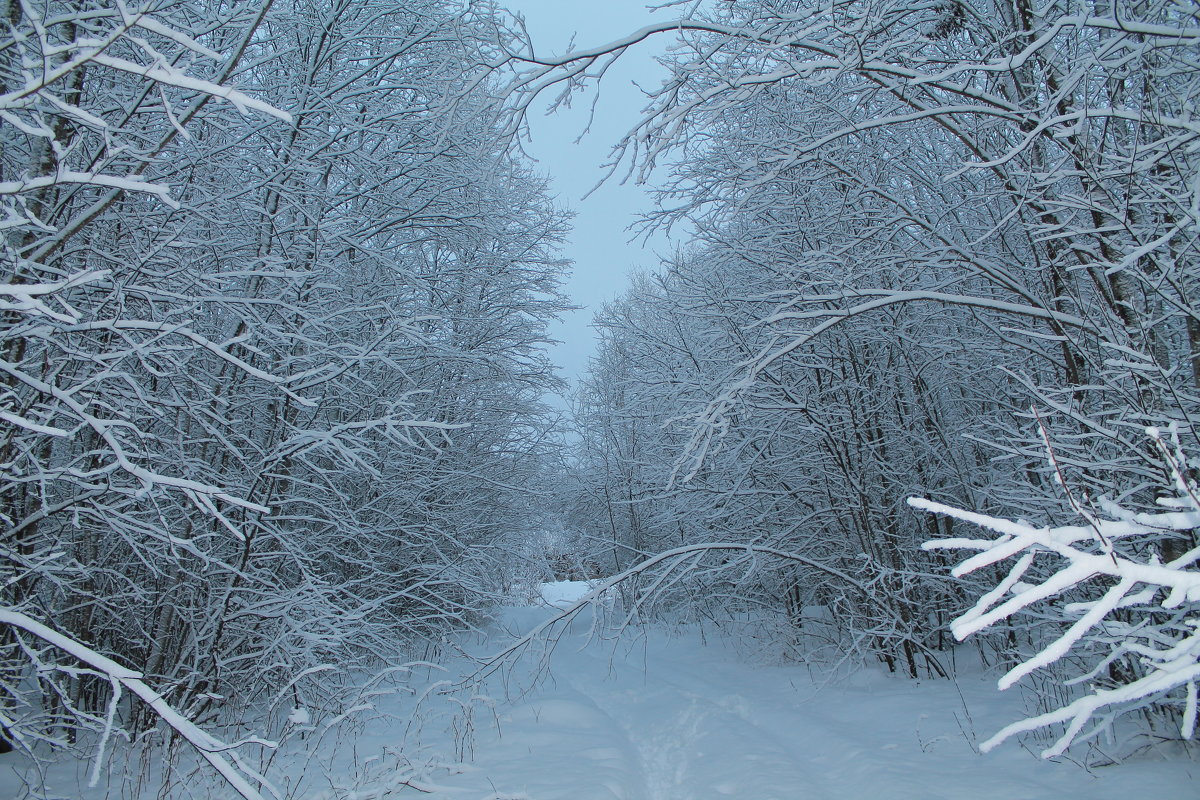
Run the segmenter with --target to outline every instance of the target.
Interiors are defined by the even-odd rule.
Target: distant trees
[[[4,231],[0,382],[0,564],[0,721],[8,741],[29,752],[151,732],[162,717],[206,754],[244,796],[257,796],[256,776],[235,768],[191,722],[283,724],[275,710],[284,699],[319,713],[339,711],[339,685],[419,638],[468,621],[495,592],[496,544],[527,524],[528,497],[548,450],[539,398],[555,380],[542,350],[546,324],[564,304],[556,286],[564,264],[554,254],[566,223],[537,179],[508,152],[508,132],[493,121],[496,101],[482,65],[504,31],[489,13],[457,11],[441,3],[310,2],[123,4],[13,1],[0,37],[0,214]],[[132,706],[121,686],[158,700]]]
[[[646,35],[679,30],[681,40],[664,62],[669,75],[614,156],[641,175],[659,165],[669,173],[654,223],[688,232],[690,247],[600,318],[608,337],[584,399],[585,423],[605,419],[606,438],[585,433],[586,457],[627,488],[592,525],[598,537],[608,519],[629,519],[613,540],[631,546],[635,511],[641,550],[718,540],[766,543],[867,579],[872,600],[830,573],[803,569],[781,576],[761,560],[695,575],[741,575],[733,603],[767,603],[804,625],[805,607],[832,618],[841,635],[914,674],[925,667],[919,653],[938,650],[945,615],[992,584],[947,584],[940,557],[919,550],[922,540],[954,535],[953,517],[916,516],[904,506],[909,495],[1042,524],[1115,505],[1132,513],[1151,513],[1160,487],[1175,485],[1171,462],[1143,435],[1146,427],[1177,430],[1186,450],[1196,443],[1200,382],[1196,174],[1195,49],[1200,32],[1196,9],[1168,0],[1105,5],[1068,1],[1051,3],[771,2],[716,3],[706,15],[663,23],[604,47],[519,67],[519,85],[538,88],[560,80],[571,90],[600,75],[607,60]],[[1139,557],[1177,563],[1197,545],[1193,526],[1147,530],[1138,538]],[[1008,664],[1043,646],[1047,632],[1014,620],[980,644]],[[1152,715],[1179,714],[1179,684],[1168,702],[1159,695],[1138,705]],[[1085,581],[1064,592],[1073,604],[1095,599]],[[1037,560],[1023,580],[1037,585],[1054,575]],[[1055,620],[1069,628],[1083,606],[1068,606]]]

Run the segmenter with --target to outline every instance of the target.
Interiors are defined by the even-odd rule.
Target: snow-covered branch
[[[1120,713],[1164,700],[1175,690],[1185,689],[1181,734],[1191,739],[1196,722],[1196,681],[1200,674],[1200,579],[1200,546],[1194,546],[1194,532],[1200,529],[1200,508],[1196,486],[1179,466],[1186,463],[1176,439],[1172,448],[1151,430],[1152,437],[1171,465],[1174,492],[1159,502],[1176,510],[1159,513],[1131,513],[1110,502],[1103,504],[1106,517],[1085,512],[1083,525],[1042,527],[968,511],[920,498],[909,498],[911,507],[961,520],[999,535],[988,539],[950,538],[926,542],[926,550],[978,551],[952,570],[958,577],[1017,558],[1000,582],[953,622],[950,629],[959,640],[1010,619],[1025,610],[1082,594],[1088,599],[1063,606],[1065,629],[999,679],[999,689],[1007,689],[1034,671],[1054,664],[1090,639],[1111,644],[1105,664],[1128,655],[1139,674],[1109,689],[1090,684],[1089,693],[1058,709],[1007,726],[981,745],[985,752],[1012,735],[1064,722],[1066,730],[1042,756],[1061,755],[1099,713],[1113,707]],[[1193,546],[1165,563],[1156,544],[1165,534],[1193,541]],[[1084,736],[1089,739],[1107,727],[1115,714],[1107,714]],[[1041,571],[1040,583],[1028,583],[1023,578]]]
[[[161,719],[190,744],[220,773],[237,793],[246,800],[263,800],[263,796],[253,783],[257,783],[277,798],[280,794],[259,775],[244,771],[225,757],[223,753],[230,751],[232,746],[218,740],[189,721],[143,680],[142,674],[124,667],[107,657],[21,613],[0,608],[0,625],[7,625],[27,632],[55,647],[134,693]],[[99,769],[104,756],[104,743],[110,738],[114,722],[110,714],[96,754],[96,765],[92,772],[91,785],[95,786],[99,777]]]

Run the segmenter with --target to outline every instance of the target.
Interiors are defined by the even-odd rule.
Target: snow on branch
[[[62,281],[20,284],[12,283],[0,284],[0,311],[8,311],[43,316],[65,323],[76,323],[79,318],[78,313],[65,304],[61,297],[55,297],[67,289],[105,279],[110,275],[110,270],[86,270],[74,274]],[[62,305],[62,310],[56,310],[42,300],[43,297],[52,297]]]
[[[0,212],[21,226],[45,227],[18,207],[20,195],[37,194],[60,185],[84,185],[108,190],[108,199],[100,202],[103,208],[122,193],[142,193],[152,195],[171,208],[180,208],[167,186],[140,177],[163,147],[177,135],[187,136],[184,126],[207,101],[214,98],[230,102],[243,116],[253,111],[290,123],[292,115],[227,84],[235,57],[211,80],[194,75],[175,65],[175,54],[162,52],[135,31],[148,32],[186,50],[209,59],[219,59],[219,54],[147,11],[131,12],[118,2],[115,9],[90,16],[91,24],[108,17],[114,22],[106,32],[59,42],[48,28],[54,23],[43,21],[31,8],[16,16],[22,25],[11,31],[3,46],[17,52],[9,60],[21,68],[0,92],[0,119],[30,137],[44,140],[56,163],[41,164],[55,167],[42,174],[24,174],[17,179],[0,182]],[[80,75],[92,66],[145,79],[146,85],[157,88],[163,100],[163,112],[172,126],[158,146],[151,149],[129,175],[113,175],[91,170],[71,170],[62,163],[79,142],[66,146],[59,139],[53,118],[69,118],[102,136],[111,152],[121,152],[129,132],[114,127],[102,115],[86,110],[76,103],[78,92],[55,90],[72,75]],[[176,115],[164,91],[168,86],[196,96],[189,109]],[[119,42],[130,47],[135,57],[123,57],[112,53]],[[250,37],[262,16],[245,33]],[[88,221],[98,212],[85,214]],[[35,261],[45,254],[38,250]]]
[[[1172,472],[1174,496],[1158,502],[1174,510],[1157,513],[1134,513],[1107,502],[1105,519],[1071,501],[1086,524],[1043,527],[972,512],[921,498],[908,498],[909,506],[964,521],[998,535],[982,539],[954,538],[925,542],[924,550],[977,551],[953,568],[956,578],[1018,557],[1002,579],[950,625],[953,633],[960,641],[1036,605],[1064,597],[1068,592],[1085,593],[1089,601],[1063,604],[1066,627],[1037,652],[999,678],[999,689],[1007,689],[1032,672],[1057,662],[1088,641],[1108,644],[1114,649],[1101,666],[1122,655],[1131,656],[1143,673],[1113,688],[1097,688],[1061,708],[1010,724],[981,745],[986,752],[1013,735],[1063,723],[1065,731],[1041,756],[1060,756],[1075,740],[1090,738],[1108,727],[1118,714],[1162,701],[1170,692],[1185,689],[1181,735],[1189,740],[1195,732],[1197,705],[1196,679],[1200,677],[1200,615],[1194,613],[1200,601],[1200,548],[1195,546],[1163,564],[1155,543],[1163,537],[1200,530],[1200,504],[1195,483],[1189,481],[1183,467],[1187,462],[1177,442],[1169,446],[1153,428],[1149,432]],[[1036,564],[1049,576],[1034,584],[1022,580]],[[1080,736],[1085,726],[1095,720],[1092,730]],[[1090,680],[1098,670],[1071,683]]]
[[[256,781],[276,797],[280,795],[263,777],[246,769],[243,765],[231,763],[223,754],[236,746],[223,743],[188,720],[171,706],[160,694],[142,680],[141,673],[126,668],[109,658],[21,613],[8,609],[0,609],[0,624],[18,628],[43,640],[103,674],[112,681],[115,695],[121,686],[127,688],[145,702],[153,712],[199,752],[245,800],[264,800],[263,795],[250,783]],[[112,733],[113,715],[111,710],[98,748],[89,785],[94,787],[97,783],[105,746]],[[273,743],[256,740],[258,744],[273,746]]]
[[[140,192],[154,195],[171,208],[178,209],[180,204],[170,197],[168,188],[162,185],[127,177],[108,175],[92,172],[80,172],[61,169],[52,174],[12,181],[0,182],[0,195],[14,195],[66,184],[86,185],[116,189],[131,192]]]
[[[760,377],[772,367],[825,333],[849,320],[893,306],[925,302],[968,308],[974,308],[1053,322],[1060,326],[1085,329],[1089,326],[1086,320],[1048,307],[1014,303],[985,297],[918,290],[901,291],[865,289],[831,295],[814,295],[802,298],[806,302],[823,305],[810,311],[782,310],[759,321],[756,325],[769,326],[784,321],[815,320],[811,327],[801,332],[776,335],[753,356],[741,365],[742,375],[727,385],[701,412],[686,448],[672,471],[671,484],[689,482],[697,475],[709,453],[729,430],[728,419],[743,397],[753,389]],[[825,304],[836,303],[832,309]]]
[[[293,121],[291,114],[230,87],[221,85],[205,80],[192,77],[179,70],[161,62],[144,65],[124,59],[106,55],[95,55],[90,59],[94,62],[113,69],[147,77],[157,83],[173,86],[224,99],[244,114],[251,109],[287,122]]]

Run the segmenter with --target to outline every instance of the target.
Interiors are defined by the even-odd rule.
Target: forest
[[[1192,0],[756,0],[662,2],[661,22],[549,57],[510,10],[482,0],[6,0],[0,31],[0,755],[27,765],[23,797],[44,797],[38,776],[71,759],[84,764],[94,787],[115,763],[198,765],[144,772],[146,797],[210,785],[213,797],[285,798],[271,755],[309,721],[352,718],[371,691],[454,656],[456,634],[485,630],[498,611],[552,579],[588,579],[590,590],[483,667],[493,671],[585,609],[600,606],[618,630],[700,622],[770,640],[771,659],[885,671],[894,682],[948,681],[975,668],[1026,694],[1025,713],[981,737],[984,753],[1015,737],[1044,757],[1195,760],[1200,651],[1200,5]],[[679,247],[661,263],[649,263],[596,316],[597,352],[578,386],[566,383],[549,357],[550,325],[573,304],[563,287],[572,217],[521,145],[537,104],[587,103],[617,59],[653,38],[671,42],[607,165],[611,181],[654,181],[656,206],[633,233],[669,231]]]

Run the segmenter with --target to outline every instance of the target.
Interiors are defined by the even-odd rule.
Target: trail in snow
[[[589,636],[587,620],[578,620],[553,649],[550,673],[531,692],[495,706],[495,716],[473,736],[473,759],[456,774],[434,777],[435,797],[478,800],[768,800],[882,798],[1005,800],[1060,798],[1119,800],[1152,796],[1196,797],[1200,769],[1185,761],[1141,761],[1089,772],[1070,762],[1044,763],[1014,744],[986,756],[975,753],[967,736],[984,737],[1020,713],[1020,697],[996,694],[993,680],[982,677],[960,682],[962,693],[949,681],[912,682],[870,671],[820,688],[804,666],[767,667],[747,664],[719,640],[704,646],[695,630],[649,632],[631,641],[601,641]],[[513,609],[503,621],[513,634],[529,630],[553,609]],[[519,669],[508,675],[508,687],[516,692],[531,679]],[[551,587],[551,602],[560,606],[569,599],[571,587]],[[477,653],[498,645],[493,641],[477,643]]]

